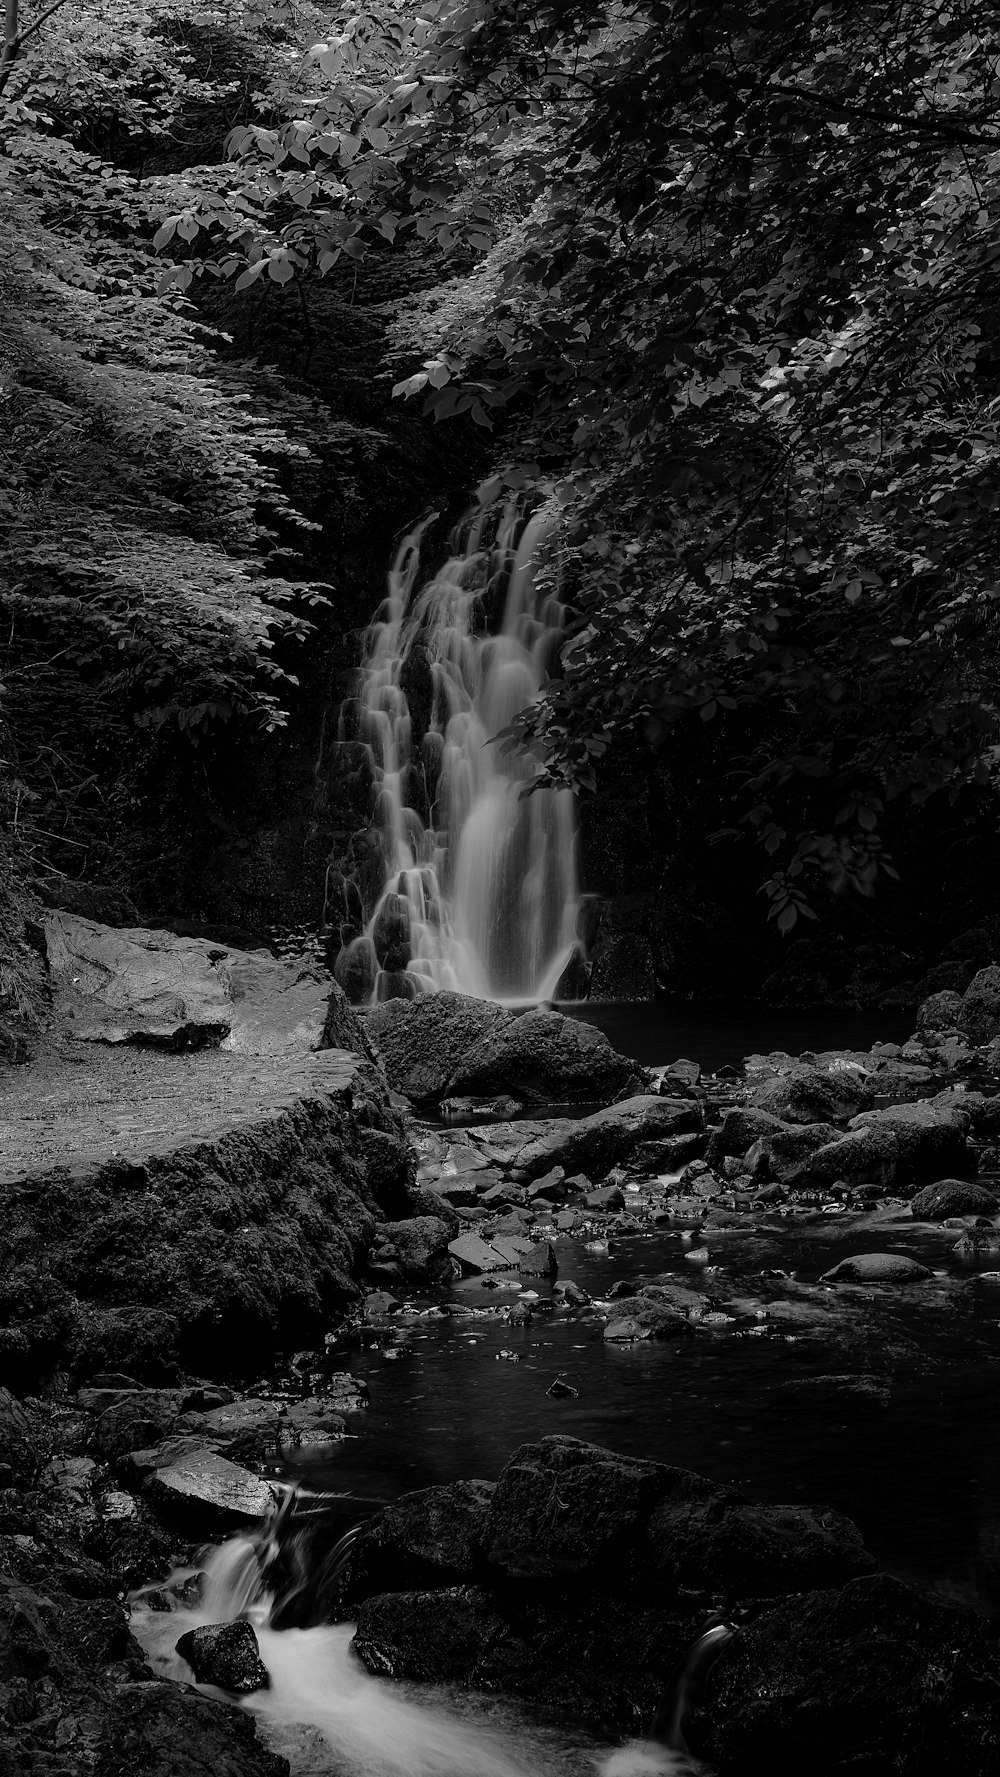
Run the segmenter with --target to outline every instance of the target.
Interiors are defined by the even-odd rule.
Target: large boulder
[[[788,1127],[781,1119],[770,1112],[753,1108],[739,1107],[727,1111],[720,1126],[709,1133],[704,1156],[708,1164],[714,1167],[725,1157],[741,1157],[758,1141],[768,1137]]]
[[[791,1123],[834,1122],[848,1118],[870,1107],[873,1102],[873,1092],[866,1075],[859,1067],[834,1067],[829,1070],[818,1067],[800,1067],[769,1080],[755,1088],[750,1100],[752,1107]]]
[[[928,1100],[860,1113],[852,1119],[847,1132],[807,1157],[784,1180],[795,1188],[828,1186],[841,1179],[851,1184],[866,1182],[898,1191],[949,1172],[960,1175],[975,1168],[967,1144],[970,1117],[963,1111]]]
[[[627,1164],[634,1153],[653,1141],[702,1130],[704,1119],[700,1106],[692,1101],[644,1095],[625,1099],[585,1118],[555,1120],[523,1147],[513,1149],[515,1165],[529,1178],[541,1177],[558,1164],[569,1176],[582,1173],[592,1180],[602,1177],[614,1166]],[[499,1128],[491,1133],[495,1143],[506,1138]],[[512,1141],[517,1142],[517,1125],[508,1126]]]
[[[919,1191],[912,1199],[910,1205],[911,1214],[916,1219],[938,1221],[967,1215],[994,1216],[1000,1211],[1000,1201],[996,1193],[973,1182],[956,1179],[941,1179]]]
[[[181,1049],[217,1046],[255,1056],[318,1048],[327,1014],[328,982],[312,969],[295,969],[262,951],[249,952],[161,930],[109,927],[67,912],[49,912],[44,921],[46,950],[58,1012],[71,1023],[77,1040]]]
[[[602,1734],[637,1734],[649,1723],[662,1694],[665,1676],[680,1668],[698,1629],[695,1613],[630,1604],[606,1595],[575,1594],[569,1610],[562,1599],[514,1588],[500,1595],[464,1585],[445,1590],[396,1592],[373,1597],[361,1606],[353,1649],[370,1671],[397,1678],[458,1684],[517,1695],[551,1712],[556,1707],[567,1717]]]
[[[976,973],[965,992],[957,1021],[960,1029],[972,1043],[987,1044],[1000,1035],[1000,966],[992,963]]]
[[[481,1544],[494,1484],[483,1480],[459,1481],[406,1494],[367,1522],[353,1546],[347,1590],[350,1599],[360,1601],[378,1592],[445,1586],[474,1580],[483,1570]]]
[[[618,1053],[595,1027],[552,1011],[532,1010],[521,1014],[487,1001],[451,992],[385,1001],[368,1012],[365,1028],[384,1065],[390,1085],[418,1105],[431,1105],[446,1098],[507,1093],[526,1103],[571,1101],[609,1103],[635,1090],[649,1079],[644,1070]]]
[[[684,1586],[734,1597],[776,1593],[845,1579],[872,1566],[855,1526],[836,1513],[798,1507],[752,1505],[741,1493],[680,1469],[629,1457],[567,1437],[550,1437],[516,1451],[501,1474],[489,1507],[481,1546],[491,1567],[508,1580],[594,1586],[613,1592],[625,1590],[665,1604]]]
[[[825,1590],[788,1600],[760,1617],[725,1647],[714,1671],[707,1699],[684,1726],[690,1748],[722,1777],[742,1777],[757,1769],[776,1777],[880,1777],[899,1772],[911,1777],[984,1777],[1000,1768],[1000,1664],[988,1623],[918,1593],[895,1579],[880,1575],[852,1580],[838,1591]]]
[[[916,1014],[916,1030],[922,1036],[926,1033],[954,1032],[959,1028],[963,1003],[962,995],[954,990],[944,989],[932,993],[919,1004]]]
[[[146,1496],[173,1521],[194,1531],[246,1527],[270,1513],[276,1497],[268,1483],[199,1441],[197,1437],[180,1436],[146,1450],[133,1452],[128,1460],[128,1473],[141,1483]]]
[[[417,1283],[440,1282],[452,1275],[448,1249],[451,1227],[447,1221],[436,1215],[418,1215],[408,1219],[384,1224],[379,1231],[379,1238],[396,1248],[400,1268],[404,1278]]]

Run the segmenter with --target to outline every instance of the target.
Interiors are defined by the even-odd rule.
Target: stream
[[[468,1277],[420,1296],[329,1345],[320,1364],[367,1382],[371,1406],[351,1418],[345,1441],[275,1461],[272,1477],[325,1496],[331,1543],[361,1517],[404,1492],[462,1478],[495,1477],[519,1443],[558,1432],[696,1471],[763,1501],[826,1504],[854,1518],[882,1567],[899,1577],[988,1615],[1000,1613],[1000,1419],[992,1408],[1000,1369],[1000,1272],[955,1255],[956,1228],[914,1225],[906,1209],[890,1205],[864,1211],[780,1206],[736,1227],[704,1231],[677,1221],[617,1237],[554,1233],[558,1278]],[[636,1777],[692,1771],[683,1753],[640,1743],[609,1750],[569,1723],[540,1723],[527,1707],[424,1685],[393,1684],[370,1675],[350,1651],[352,1624],[275,1630],[265,1587],[247,1580],[250,1544],[238,1539],[210,1555],[199,1602],[181,1583],[169,1614],[140,1594],[133,1600],[133,1627],[160,1672],[191,1679],[174,1645],[185,1629],[247,1614],[256,1628],[271,1687],[246,1699],[269,1744],[289,1758],[294,1777]],[[662,1006],[574,1008],[643,1061],[688,1052],[716,1067],[753,1049],[869,1045],[891,1021],[867,1017],[778,1018],[752,1011],[732,1017]],[[603,1320],[614,1286],[669,1277],[707,1294],[714,1312],[688,1339],[618,1345],[605,1342]],[[914,1289],[830,1288],[821,1274],[852,1252],[888,1249],[918,1257],[935,1275]],[[552,1290],[572,1278],[595,1304],[569,1308]],[[251,1380],[255,1394],[289,1386],[290,1375]],[[513,1303],[532,1311],[526,1326],[508,1319]]]

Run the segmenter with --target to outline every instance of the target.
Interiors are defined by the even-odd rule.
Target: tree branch
[[[64,4],[66,0],[55,0],[29,25],[22,31],[18,26],[19,0],[5,0],[5,26],[3,48],[0,54],[0,95],[4,91],[14,67],[19,59],[23,45],[27,39],[40,30],[49,17]]]

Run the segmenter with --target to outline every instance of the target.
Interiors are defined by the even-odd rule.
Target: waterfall
[[[405,537],[388,577],[388,595],[367,635],[365,660],[357,688],[342,714],[340,740],[366,748],[382,881],[362,933],[349,937],[336,961],[337,976],[355,1000],[403,997],[446,989],[509,1002],[552,997],[573,949],[577,908],[575,806],[570,791],[547,789],[524,794],[534,771],[532,760],[495,744],[495,736],[537,697],[557,659],[563,624],[562,605],[537,575],[538,554],[555,522],[550,514],[508,508],[497,523],[480,510],[453,538],[454,553],[434,576],[421,583],[421,543],[433,517]]]

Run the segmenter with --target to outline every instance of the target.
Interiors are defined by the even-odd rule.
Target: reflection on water
[[[695,1470],[771,1501],[826,1503],[857,1520],[871,1549],[892,1572],[982,1607],[1000,1604],[1000,1417],[994,1410],[1000,1352],[1000,1284],[982,1281],[952,1254],[957,1231],[913,1226],[858,1227],[853,1218],[812,1216],[708,1235],[708,1267],[694,1267],[684,1258],[691,1245],[671,1232],[612,1240],[610,1252],[594,1253],[576,1239],[557,1240],[559,1275],[604,1298],[614,1282],[668,1273],[736,1309],[736,1321],[698,1329],[692,1338],[623,1346],[605,1344],[600,1321],[558,1306],[517,1327],[501,1316],[518,1291],[510,1280],[493,1291],[471,1278],[424,1302],[421,1311],[331,1352],[331,1362],[368,1380],[372,1406],[351,1428],[359,1433],[321,1458],[299,1457],[294,1470],[314,1482],[380,1498],[458,1478],[495,1477],[518,1443],[557,1431]],[[887,1249],[912,1252],[941,1276],[910,1289],[795,1291],[851,1252]],[[558,1376],[578,1392],[558,1399],[547,1392]],[[551,1286],[531,1280],[544,1302]]]
[[[699,1062],[707,1073],[724,1066],[738,1067],[746,1055],[781,1050],[797,1055],[806,1050],[857,1049],[867,1051],[876,1042],[905,1042],[913,1031],[913,1015],[904,1013],[815,1011],[772,1011],[759,1005],[738,1005],[722,1008],[671,1000],[636,1002],[586,1002],[561,1005],[559,1009],[601,1029],[616,1049],[647,1066],[658,1066],[684,1056]]]

